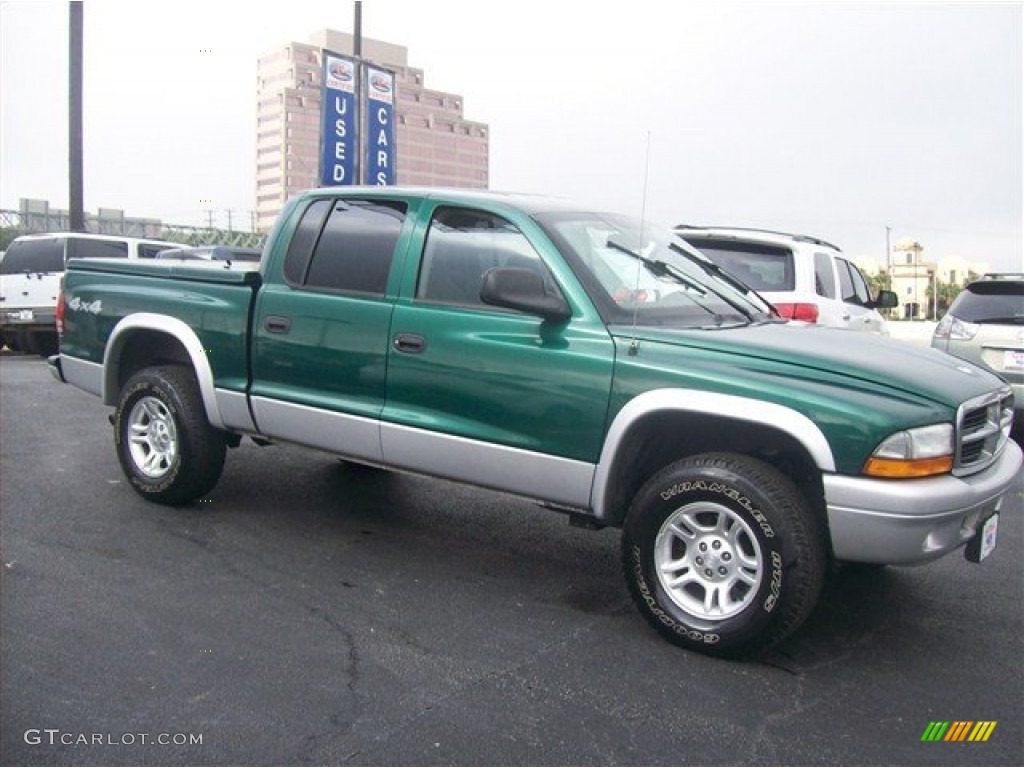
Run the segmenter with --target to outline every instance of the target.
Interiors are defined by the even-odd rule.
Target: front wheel
[[[812,610],[822,587],[826,564],[824,535],[821,524],[796,486],[773,467],[750,457],[728,454],[705,454],[684,459],[663,469],[644,485],[633,502],[622,533],[622,553],[626,579],[633,598],[640,611],[659,632],[678,645],[709,654],[736,657],[751,655],[771,647],[797,628]]]
[[[115,442],[120,463],[133,488],[145,499],[168,505],[181,505],[202,496],[214,487],[222,472],[226,450],[225,435],[208,424],[195,376],[183,366],[162,366],[145,369],[134,375],[124,386],[114,417]]]

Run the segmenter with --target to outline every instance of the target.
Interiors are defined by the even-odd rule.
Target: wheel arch
[[[835,461],[827,440],[816,424],[804,415],[786,406],[736,396],[681,389],[662,389],[641,394],[628,403],[617,414],[609,430],[596,472],[591,497],[591,507],[597,519],[608,525],[621,526],[633,497],[646,481],[664,466],[691,455],[710,452],[728,452],[752,456],[773,465],[794,481],[826,524],[821,473],[835,471]]]
[[[135,373],[147,367],[164,364],[181,364],[191,368],[196,377],[208,421],[212,426],[223,429],[224,423],[217,403],[212,369],[204,347],[193,329],[178,318],[151,313],[135,313],[124,318],[115,325],[105,348],[103,365],[102,400],[107,405],[115,406],[122,387]]]

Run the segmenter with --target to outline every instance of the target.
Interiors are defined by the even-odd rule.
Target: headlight
[[[949,472],[953,468],[954,432],[951,424],[941,424],[898,432],[888,437],[879,445],[865,464],[863,470],[865,475],[888,478],[904,478],[925,477]]]
[[[936,326],[934,333],[934,338],[947,339],[955,341],[965,341],[973,339],[980,328],[980,324],[966,322],[948,314]]]

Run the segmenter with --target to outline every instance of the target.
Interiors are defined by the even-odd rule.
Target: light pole
[[[83,55],[83,3],[79,0],[73,0],[69,5],[69,172],[69,225],[72,232],[85,232],[84,210],[83,175],[83,75],[82,71]]]

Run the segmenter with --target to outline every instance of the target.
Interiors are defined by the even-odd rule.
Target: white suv
[[[816,238],[764,230],[680,225],[674,230],[679,236],[725,270],[758,292],[787,319],[839,328],[888,334],[887,322],[877,310],[896,306],[898,296],[890,291],[882,291],[877,298],[872,298],[865,277],[855,265],[843,257],[838,247]]]
[[[0,265],[0,341],[15,351],[44,354],[57,352],[55,313],[58,294],[67,259],[105,257],[130,258],[153,258],[160,250],[181,247],[176,243],[119,236],[77,233],[26,234],[11,242]]]

